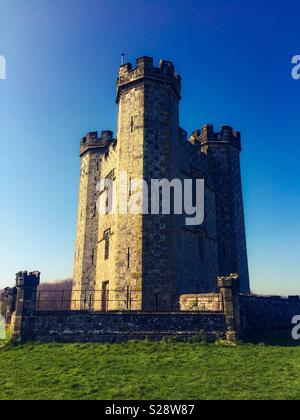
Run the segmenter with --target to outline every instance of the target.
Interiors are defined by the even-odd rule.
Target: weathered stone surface
[[[264,331],[272,333],[281,330],[291,330],[291,321],[294,316],[300,314],[300,296],[291,296],[287,298],[275,297],[262,297],[239,294],[239,284],[238,275],[231,275],[227,277],[218,277],[219,294],[195,295],[188,295],[182,296],[180,301],[182,312],[163,312],[119,311],[99,312],[94,310],[62,311],[36,311],[36,293],[40,276],[39,272],[28,273],[24,272],[17,274],[16,285],[17,294],[15,304],[15,310],[11,316],[10,329],[13,340],[20,341],[36,340],[40,341],[85,342],[117,342],[134,339],[158,339],[171,336],[185,338],[198,335],[205,336],[210,339],[222,337],[232,340],[236,339],[243,333]],[[194,297],[199,303],[195,307]],[[193,308],[188,307],[192,304]]]
[[[87,296],[95,310],[103,309],[103,288],[107,289],[105,310],[126,310],[124,300],[118,295],[129,289],[136,295],[129,309],[142,310],[152,310],[155,305],[164,310],[173,310],[175,299],[179,310],[179,295],[214,292],[217,287],[216,280],[218,276],[236,272],[240,273],[243,292],[249,292],[249,282],[239,155],[241,149],[240,134],[225,125],[219,133],[215,133],[211,125],[194,132],[189,142],[186,133],[179,125],[179,104],[181,97],[181,80],[172,63],[162,60],[156,68],[151,57],[142,57],[137,60],[135,69],[131,64],[121,66],[117,83],[117,101],[119,108],[117,141],[113,139],[112,132],[108,132],[99,139],[97,133],[90,133],[81,142],[81,169],[74,280],[73,309],[80,309],[83,296]],[[108,214],[99,216],[94,212],[97,195],[95,189],[96,183],[112,174],[118,192],[121,171],[126,171],[130,179],[145,179],[149,184],[152,179],[183,180],[192,179],[205,179],[205,221],[201,226],[189,227],[185,224],[186,215],[140,215]],[[105,257],[106,237],[109,237],[109,258]],[[129,197],[130,191],[123,192]]]
[[[10,329],[11,329],[12,338],[18,340],[22,336],[23,332],[23,323],[25,319],[33,313],[36,309],[37,288],[40,282],[40,272],[37,271],[29,273],[25,271],[26,272],[20,272],[16,274],[16,288],[17,292],[16,297],[15,310],[12,316]]]
[[[239,299],[240,303],[240,309],[242,326],[243,332],[258,332],[263,331],[268,332],[284,330],[291,331],[293,327],[292,322],[293,317],[300,315],[300,300],[299,296],[292,296],[288,298],[272,296],[265,296],[241,295]]]
[[[229,276],[222,276],[218,278],[218,284],[219,290],[222,296],[223,306],[224,313],[226,318],[227,332],[227,338],[230,340],[236,340],[241,333],[242,327],[241,325],[239,296],[240,286],[239,274],[232,274]]]
[[[240,277],[241,292],[249,293],[250,289],[246,239],[244,213],[242,188],[240,163],[241,141],[241,134],[229,126],[222,126],[221,132],[215,132],[213,125],[206,125],[203,128],[200,138],[202,152],[214,158],[213,171],[213,176],[216,195],[216,216],[218,243],[219,275],[223,276],[232,273],[238,273]]]
[[[217,312],[223,312],[222,296],[220,294],[212,293],[213,294],[185,295],[180,296],[180,311],[188,311],[192,312],[194,311]]]
[[[117,342],[136,339],[161,339],[165,337],[179,337],[186,338],[195,336],[199,334],[205,335],[209,338],[225,337],[226,333],[226,324],[224,314],[211,314],[149,313],[137,313],[133,312],[125,313],[109,312],[105,313],[89,312],[80,312],[72,311],[55,313],[40,312],[24,318],[23,323],[22,340],[26,341],[31,340],[35,340],[43,342],[55,341],[62,342]]]
[[[98,188],[98,184],[101,178],[101,170],[102,158],[115,143],[112,132],[108,131],[103,131],[100,139],[97,132],[92,132],[82,139],[80,145],[81,166],[78,211],[78,215],[74,264],[73,287],[72,308],[76,310],[81,308],[83,304],[84,298],[94,300],[92,291],[96,286],[95,276],[96,278],[97,256],[99,216],[97,210],[97,202],[99,195]]]

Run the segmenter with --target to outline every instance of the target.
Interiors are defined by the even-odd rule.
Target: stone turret
[[[20,272],[16,274],[17,301],[16,304],[16,316],[20,316],[26,314],[30,314],[36,310],[36,294],[37,288],[40,283],[40,272],[36,271],[37,272],[29,272],[31,273],[26,272]]]
[[[221,131],[217,132],[214,131],[214,125],[205,125],[202,129],[201,141],[202,145],[202,150],[205,154],[209,150],[210,146],[230,145],[235,148],[239,151],[241,151],[241,134],[230,126],[224,125],[221,127]]]
[[[85,299],[91,300],[90,292],[95,286],[99,218],[96,206],[98,197],[98,191],[97,186],[100,180],[101,174],[101,157],[107,154],[110,146],[116,144],[112,131],[102,131],[100,138],[97,132],[89,132],[80,142],[80,150],[81,164],[78,215],[76,238],[76,243],[73,284],[72,309],[80,309]]]
[[[25,320],[26,322],[26,317],[31,316],[36,310],[37,293],[37,289],[40,283],[40,272],[37,271],[28,273],[27,271],[16,273],[16,287],[17,293],[16,297],[15,310],[12,319],[11,331],[13,340],[19,341],[23,335],[24,325]]]
[[[214,158],[215,162],[214,175],[214,181],[216,193],[216,214],[218,237],[219,265],[219,270],[221,277],[232,272],[239,273],[240,277],[241,291],[246,293],[250,292],[245,225],[243,199],[240,163],[241,141],[241,134],[228,125],[223,125],[220,131],[216,132],[213,125],[204,125],[200,139],[202,152]]]
[[[100,139],[98,136],[98,132],[91,132],[81,139],[80,144],[80,156],[83,157],[87,153],[105,154],[108,147],[117,141],[113,137],[113,131],[102,131]]]

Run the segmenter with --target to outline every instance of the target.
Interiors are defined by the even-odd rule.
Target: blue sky
[[[145,55],[172,60],[183,79],[183,99],[181,105],[181,124],[189,133],[206,123],[231,124],[243,133],[242,163],[250,270],[253,290],[260,293],[299,294],[300,225],[298,220],[300,207],[300,125],[299,112],[300,82],[291,78],[291,58],[300,52],[299,1],[238,0],[32,0],[0,0],[0,54],[5,56],[7,63],[7,80],[0,82],[0,181],[1,195],[0,218],[0,287],[13,284],[15,271],[40,269],[45,282],[72,276],[79,172],[78,148],[80,139],[88,130],[116,129],[115,83],[121,52],[125,52],[128,60],[134,62],[136,57]]]

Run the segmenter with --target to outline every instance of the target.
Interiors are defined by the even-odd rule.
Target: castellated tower
[[[111,173],[119,190],[121,173],[126,173],[129,181],[134,179],[145,180],[150,185],[152,179],[172,178],[172,143],[178,141],[179,121],[180,77],[176,75],[173,64],[162,60],[159,68],[154,67],[152,58],[142,57],[137,60],[135,69],[129,64],[121,66],[117,83],[117,103],[119,107],[117,146],[114,154],[111,154],[102,167],[104,177]],[[97,286],[103,292],[104,288],[109,287],[109,308],[118,309],[123,303],[125,290],[126,298],[130,294],[130,308],[136,309],[151,310],[156,307],[171,308],[173,303],[174,289],[172,285],[171,225],[171,216],[155,216],[144,214],[124,214],[119,210],[115,216],[111,215],[100,218],[97,278],[100,282]],[[104,237],[105,232],[110,236],[110,256],[103,261],[103,256],[107,242]],[[129,187],[126,193],[128,198],[135,192],[133,187]],[[103,297],[98,296],[98,300],[102,301]]]
[[[188,142],[187,133],[179,126],[179,105],[181,97],[181,79],[171,62],[162,60],[157,68],[150,57],[140,57],[134,67],[130,64],[121,65],[117,82],[118,128],[117,141],[110,131],[104,131],[99,139],[97,132],[89,133],[80,143],[81,171],[72,305],[72,309],[111,310],[178,310],[179,295],[210,292],[216,289],[218,275],[228,275],[234,272],[240,272],[243,292],[249,292],[249,282],[239,155],[241,150],[240,134],[225,125],[219,133],[215,133],[212,125],[196,131]],[[178,214],[171,205],[171,215],[151,214],[151,180],[186,181],[205,180],[205,219],[201,225],[191,226],[186,223],[186,214]],[[143,214],[126,212],[117,198],[124,196],[126,202],[135,199],[142,185],[134,185],[133,180],[146,181],[149,191],[143,186],[144,199],[148,194],[148,205]],[[107,199],[107,185],[103,180],[113,184],[113,208],[99,213],[97,203]]]
[[[213,157],[216,161],[216,165],[214,171],[214,180],[216,191],[216,214],[218,238],[219,270],[219,275],[228,275],[228,273],[240,273],[241,291],[245,293],[250,292],[245,226],[243,200],[240,163],[241,141],[241,137],[240,133],[229,126],[221,126],[221,132],[215,132],[213,125],[207,125],[203,127],[201,139],[201,146],[202,152]]]
[[[119,127],[118,135],[119,149],[118,157],[119,161],[118,170],[127,170],[130,177],[144,179],[150,187],[152,179],[174,179],[177,175],[173,163],[173,149],[179,141],[179,106],[181,87],[181,77],[175,73],[174,65],[170,62],[162,60],[159,68],[154,67],[152,57],[142,57],[137,60],[136,69],[132,69],[131,64],[121,67],[118,81]],[[172,309],[174,302],[175,287],[172,267],[173,215],[150,215],[146,214],[138,218],[134,215],[134,221],[128,216],[119,217],[118,233],[126,232],[127,244],[123,243],[124,247],[120,252],[119,267],[123,264],[122,258],[126,257],[127,245],[133,258],[128,271],[124,273],[117,273],[118,284],[122,284],[125,273],[126,283],[141,289],[142,308],[147,310],[160,307],[166,309]],[[134,278],[135,284],[131,284]]]
[[[99,218],[96,206],[97,198],[97,186],[100,180],[100,175],[101,157],[107,153],[108,147],[114,142],[113,137],[113,133],[109,131],[103,131],[100,139],[97,132],[90,132],[80,141],[80,155],[81,159],[80,178],[79,196],[77,226],[74,264],[72,305],[73,309],[81,309],[82,304],[85,308],[92,303],[93,296],[91,292],[95,287],[98,234]]]

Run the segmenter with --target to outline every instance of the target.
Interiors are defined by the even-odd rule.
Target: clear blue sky
[[[206,123],[228,123],[242,131],[244,148],[242,162],[250,269],[253,291],[281,294],[300,294],[299,270],[300,254],[300,167],[300,121],[299,117],[300,81],[291,79],[291,57],[300,53],[300,0],[197,0],[0,0],[0,52],[7,60],[7,81],[0,81],[0,183],[1,195],[0,218],[0,287],[13,284],[15,271],[40,269],[45,282],[72,276],[79,172],[78,148],[80,137],[90,130],[116,129],[115,83],[121,52],[126,52],[128,60],[135,61],[136,57],[146,55],[173,60],[183,79],[183,98],[181,106],[181,124],[189,133]]]

